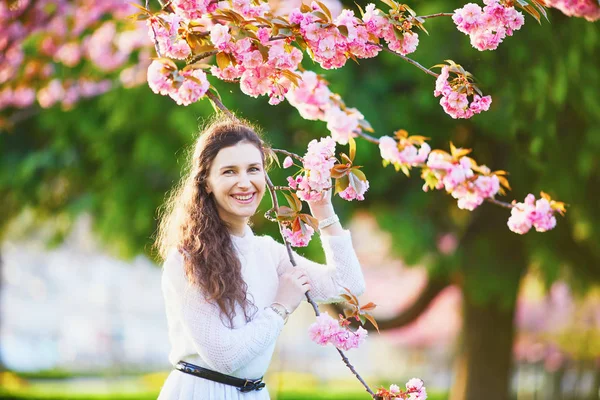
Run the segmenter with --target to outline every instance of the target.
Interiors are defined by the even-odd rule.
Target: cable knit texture
[[[256,379],[262,377],[268,368],[275,346],[275,342],[283,327],[283,319],[268,307],[273,301],[278,288],[279,276],[292,267],[285,246],[268,236],[255,236],[248,225],[243,237],[231,236],[242,267],[242,275],[247,284],[249,298],[257,308],[250,321],[246,321],[240,307],[237,311],[231,330],[222,319],[217,306],[205,300],[200,290],[189,284],[185,276],[183,264],[184,256],[175,249],[170,252],[163,266],[162,285],[172,349],[168,359],[173,365],[182,360],[226,374],[242,378]],[[360,296],[365,290],[364,278],[352,245],[350,232],[345,230],[342,236],[321,236],[322,245],[326,258],[326,265],[315,263],[293,252],[297,266],[306,270],[310,280],[312,297],[319,302],[340,302],[345,287]],[[175,370],[168,376],[158,400],[227,399],[262,400],[269,399],[267,389],[243,394],[233,387],[194,377]]]

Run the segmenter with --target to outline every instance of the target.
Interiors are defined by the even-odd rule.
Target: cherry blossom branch
[[[500,201],[493,198],[487,198],[484,200],[504,208],[510,209],[514,208],[514,205],[510,203]]]
[[[376,46],[387,52],[399,57],[411,64],[422,70],[424,72],[436,78],[440,75],[426,68],[416,61],[410,58],[399,53],[395,52],[384,46],[376,43],[370,42],[368,43],[375,46]]]
[[[205,52],[197,55],[192,58],[187,64],[188,65],[192,64],[202,59],[218,54],[219,51],[218,50],[214,50],[214,51]]]
[[[275,191],[275,187],[269,177],[265,172],[266,181],[267,185],[272,201],[273,208],[274,209],[276,216],[279,210],[279,205],[277,197]],[[291,246],[283,234],[282,230],[282,226],[278,221],[279,228],[287,250],[289,259],[293,267],[297,266],[291,247]],[[310,294],[310,292],[307,292],[306,295],[307,300],[312,306],[316,316],[320,316],[320,312],[318,306]]]
[[[272,151],[276,153],[280,153],[293,158],[301,162],[303,162],[303,158],[300,156],[294,153],[281,149],[271,149]]]
[[[368,393],[375,399],[377,398],[375,394],[350,362],[344,352],[340,349],[336,348],[342,359],[345,364],[351,371],[365,388]],[[266,180],[268,189],[271,197],[273,208],[277,215],[279,208],[279,206],[275,190],[275,187],[271,181],[269,176],[265,173]],[[285,238],[282,231],[282,226],[279,222],[280,233],[284,241],[290,262],[295,268],[297,265],[290,244]],[[307,300],[312,306],[316,316],[318,317],[320,313],[318,306],[311,296],[309,290],[306,294]]]
[[[350,362],[349,360],[343,351],[337,348],[336,348],[342,359],[346,365],[352,372],[366,389],[366,390],[373,398],[374,399],[378,399],[378,398],[368,385],[358,373]]]
[[[447,17],[445,16],[451,17],[455,14],[453,13],[445,13],[441,12],[443,13],[437,13],[429,15],[421,16],[416,17],[415,19],[426,19],[438,17]]]
[[[369,142],[374,144],[379,145],[379,139],[367,134],[362,131],[355,131],[356,134],[360,137]],[[485,201],[487,201],[493,204],[495,204],[501,207],[509,209],[511,209],[515,206],[513,204],[497,200],[493,198],[486,198]],[[422,167],[426,164],[419,164],[415,165],[418,167]]]
[[[223,112],[229,117],[235,119],[237,119],[233,113],[227,108],[226,108],[218,97],[218,96],[209,90],[209,91],[206,92],[206,96]]]

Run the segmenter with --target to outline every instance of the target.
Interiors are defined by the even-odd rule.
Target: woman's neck
[[[243,237],[245,233],[245,230],[249,220],[249,218],[239,218],[241,219],[229,220],[224,220],[229,231],[232,235],[240,237]]]

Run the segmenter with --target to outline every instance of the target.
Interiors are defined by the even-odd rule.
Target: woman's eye
[[[260,170],[260,169],[256,167],[253,167],[249,170],[255,172],[259,172]]]
[[[224,174],[230,174],[234,172],[233,170],[228,170],[224,171]]]

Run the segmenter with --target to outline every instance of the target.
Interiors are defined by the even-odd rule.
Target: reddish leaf
[[[377,322],[373,316],[369,314],[364,314],[365,318],[367,319],[371,322],[378,332],[379,333],[380,333]]]

